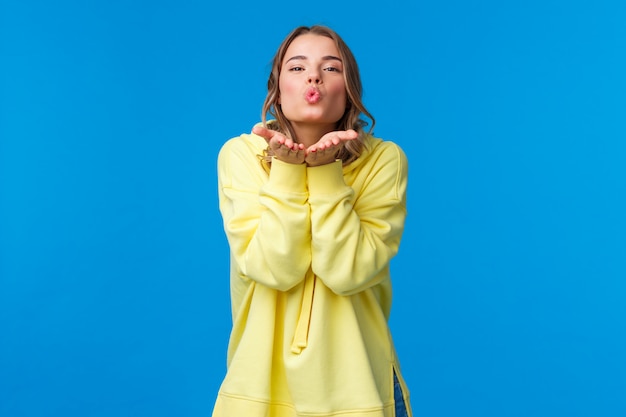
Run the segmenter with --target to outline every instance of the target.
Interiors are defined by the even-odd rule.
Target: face
[[[287,50],[282,63],[279,81],[279,103],[286,118],[295,124],[311,124],[334,125],[340,120],[346,110],[346,90],[343,73],[344,67],[338,50],[333,40],[324,36],[309,34],[304,34],[293,40]]]

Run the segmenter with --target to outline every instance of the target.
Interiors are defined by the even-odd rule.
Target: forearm
[[[382,272],[388,268],[390,260],[395,256],[398,250],[402,234],[402,227],[404,215],[403,210],[399,209],[385,221],[380,221],[360,218],[354,211],[350,212],[346,211],[346,205],[342,203],[320,215],[312,215],[312,268],[315,274],[334,292],[341,295],[348,295],[359,292],[378,284],[388,276]]]
[[[334,292],[344,295],[355,293],[377,284],[388,276],[382,272],[387,269],[391,258],[397,253],[404,225],[405,211],[403,200],[394,188],[397,184],[388,184],[386,189],[381,188],[378,195],[366,197],[360,202],[355,202],[354,190],[345,184],[341,170],[341,165],[338,163],[333,166],[316,167],[313,173],[309,168],[309,201],[311,208],[312,242],[312,270]]]
[[[284,291],[290,289],[303,279],[310,265],[310,219],[306,188],[306,168],[274,161],[268,182],[255,192],[252,186],[248,191],[231,188],[224,188],[222,210],[226,232],[232,252],[242,279],[250,279],[269,287]]]

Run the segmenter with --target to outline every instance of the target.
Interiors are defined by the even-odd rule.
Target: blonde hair
[[[364,134],[363,129],[369,123],[361,118],[361,113],[371,120],[371,126],[367,132],[371,134],[375,124],[375,119],[367,110],[362,101],[362,84],[357,63],[350,49],[340,36],[330,28],[320,25],[308,26],[300,26],[293,30],[283,41],[279,47],[273,59],[267,86],[268,92],[263,105],[261,117],[263,125],[279,131],[292,138],[296,137],[291,123],[285,116],[279,103],[279,79],[283,60],[288,48],[297,37],[306,34],[320,35],[331,39],[335,42],[344,66],[343,72],[347,96],[345,113],[337,123],[336,130],[342,130],[354,129],[358,134],[357,140],[347,141],[337,157],[345,164],[352,162],[361,155],[364,145],[363,138]],[[265,153],[267,159],[271,157],[271,152],[268,148]],[[267,114],[273,116],[275,120],[267,121]]]

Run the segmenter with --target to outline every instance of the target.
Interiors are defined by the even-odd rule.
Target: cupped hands
[[[358,133],[354,130],[350,129],[345,131],[333,131],[326,134],[319,139],[319,141],[307,148],[302,144],[296,142],[279,132],[260,126],[255,126],[252,130],[252,132],[264,138],[267,142],[275,157],[280,160],[287,163],[300,164],[305,163],[310,166],[319,166],[334,162],[339,152],[347,141],[354,140],[358,137]]]

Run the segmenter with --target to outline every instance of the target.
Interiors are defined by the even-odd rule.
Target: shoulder
[[[408,167],[407,158],[402,148],[394,142],[370,136],[364,138],[364,150],[357,160],[345,168],[345,172],[353,185],[361,183],[359,197],[362,201],[373,202],[372,204],[378,204],[383,201],[389,201],[404,202],[408,178]]]
[[[220,148],[217,158],[217,164],[220,175],[230,175],[233,170],[237,171],[248,170],[256,170],[267,171],[261,162],[264,152],[267,148],[267,143],[263,137],[250,133],[245,133],[227,140]]]
[[[239,157],[254,156],[256,159],[256,155],[261,154],[267,146],[267,144],[264,139],[251,133],[246,133],[229,139],[221,146],[219,153],[219,159],[222,160],[231,157]]]
[[[217,158],[217,162],[218,178],[221,184],[225,186],[234,184],[240,181],[247,181],[253,178],[265,178],[268,173],[261,160],[264,151],[267,147],[266,140],[257,135],[251,133],[247,133],[228,139],[220,148]]]
[[[397,170],[402,172],[406,172],[408,165],[407,156],[401,147],[395,142],[369,135],[364,138],[364,150],[361,156],[355,161],[354,165],[369,165],[382,169]]]
[[[406,160],[406,155],[401,147],[396,143],[392,141],[386,140],[379,138],[372,138],[376,143],[373,151],[375,155],[379,155],[391,158],[396,158]]]

